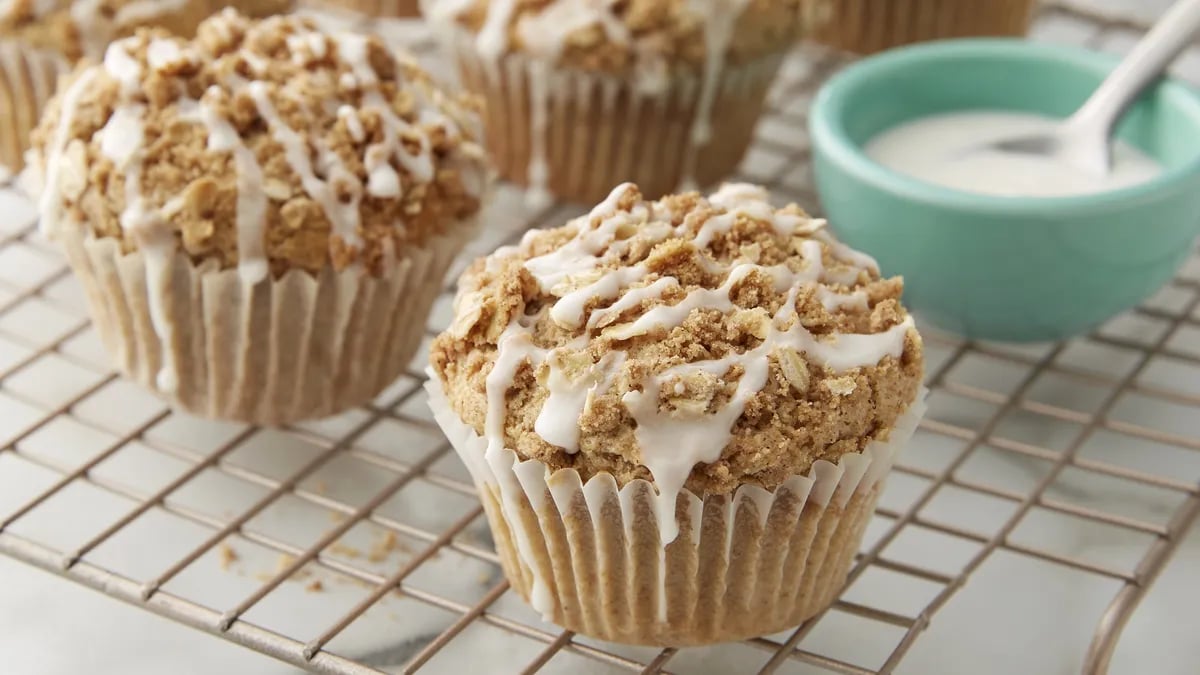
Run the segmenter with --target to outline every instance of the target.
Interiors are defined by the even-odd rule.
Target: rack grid
[[[31,207],[5,182],[0,195],[8,220],[0,224],[0,476],[23,486],[0,495],[0,552],[171,619],[307,669],[327,673],[436,672],[488,644],[477,635],[491,630],[524,660],[513,668],[528,673],[573,664],[607,672],[682,672],[688,659],[676,650],[628,649],[584,638],[542,622],[515,597],[503,579],[472,484],[424,409],[422,351],[405,375],[371,405],[329,420],[276,430],[203,422],[175,412],[120,380],[109,368],[65,263],[38,233]],[[998,550],[1028,557],[1113,584],[1115,590],[1080,661],[1084,673],[1105,673],[1123,628],[1200,513],[1200,462],[1194,475],[1133,465],[1118,453],[1094,452],[1096,438],[1200,457],[1200,431],[1192,420],[1200,410],[1200,254],[1169,286],[1147,303],[1077,341],[1028,347],[966,342],[935,334],[927,336],[931,409],[909,454],[901,460],[846,586],[851,590],[828,611],[788,633],[706,651],[746,672],[787,672],[794,666],[851,674],[892,673],[936,615]],[[804,112],[816,87],[848,58],[807,48],[787,62],[740,178],[768,185],[779,199],[813,205]],[[1102,560],[1057,551],[1050,537],[1020,536],[1034,514],[1077,520],[1139,541],[1136,559]],[[527,228],[557,224],[582,211],[564,204],[529,213],[514,189],[502,187],[491,226],[463,259],[516,240]],[[1159,518],[1079,503],[1060,487],[1069,475],[1080,473],[1159,495],[1172,506]],[[873,662],[823,650],[812,636],[834,613],[853,618],[861,629],[893,636]],[[1068,21],[1088,43],[1145,29],[1135,20],[1098,16],[1075,1],[1043,6],[1037,26]],[[878,572],[926,586],[927,593],[911,612],[872,603],[870,594],[854,594],[855,583]],[[957,567],[892,553],[896,543],[914,532],[954,540],[970,549]],[[970,469],[983,452],[1018,458],[1041,467],[1035,479],[1005,484]],[[934,505],[950,493],[992,502],[1003,515],[987,525],[959,523]],[[405,42],[436,70],[445,71],[420,24],[388,27],[387,38]],[[350,637],[364,626],[405,637],[386,649],[364,650]],[[264,609],[280,598],[314,608],[304,626]],[[429,337],[448,321],[450,287],[430,318]],[[1032,441],[1015,418],[1046,431]]]

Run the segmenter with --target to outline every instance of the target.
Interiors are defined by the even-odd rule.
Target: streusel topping
[[[236,5],[242,11],[253,16],[266,16],[285,11],[291,4],[291,0],[0,0],[0,35],[18,38],[26,44],[60,53],[73,61],[83,57],[100,58],[108,44],[113,40],[131,35],[138,27],[160,27],[182,36],[192,35],[198,23],[214,11],[226,5]]]
[[[34,136],[34,161],[46,180],[40,204],[43,223],[51,233],[62,227],[89,227],[96,236],[118,238],[126,250],[183,250],[195,260],[215,260],[224,268],[236,267],[250,283],[297,267],[314,273],[331,264],[338,271],[356,263],[377,275],[397,252],[420,243],[477,212],[487,175],[475,102],[444,94],[410,58],[393,53],[374,37],[320,32],[309,20],[291,16],[254,21],[228,10],[201,23],[195,40],[187,41],[146,29],[109,47],[103,64],[82,68],[50,108]]]
[[[900,300],[902,280],[882,278],[872,259],[841,244],[796,205],[774,209],[761,188],[731,183],[705,199],[693,192],[647,203],[634,185],[625,184],[589,214],[557,229],[531,232],[520,244],[476,262],[462,278],[451,327],[433,342],[432,365],[457,413],[495,448],[507,448],[554,468],[576,468],[584,480],[607,471],[622,485],[634,479],[652,480],[668,496],[684,486],[701,496],[730,493],[745,483],[772,489],[823,459],[833,461],[883,439],[918,395],[923,371],[922,342]]]
[[[424,12],[437,22],[451,20],[475,34],[480,51],[494,56],[510,51],[527,53],[559,64],[584,70],[617,73],[636,71],[645,81],[671,70],[699,71],[708,56],[735,64],[786,49],[806,27],[811,3],[798,0],[543,0],[426,0]]]

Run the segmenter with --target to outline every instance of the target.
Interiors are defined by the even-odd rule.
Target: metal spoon
[[[1168,65],[1191,43],[1200,26],[1200,0],[1179,0],[1166,12],[1079,109],[1052,133],[1000,141],[991,145],[991,149],[1017,153],[1041,155],[1055,158],[1077,168],[1100,175],[1108,174],[1111,166],[1111,135],[1116,124],[1142,91],[1159,78]]]

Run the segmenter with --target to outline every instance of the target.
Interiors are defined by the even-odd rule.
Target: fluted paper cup
[[[901,45],[936,39],[981,36],[1020,36],[1025,34],[1031,21],[1037,0],[806,0],[820,20],[814,23],[812,39],[843,50],[864,54],[873,53]]]
[[[545,189],[550,194],[582,203],[597,204],[620,182],[635,182],[647,198],[656,198],[685,187],[713,185],[735,172],[750,144],[770,86],[780,66],[783,54],[772,54],[742,65],[729,64],[721,73],[708,116],[712,130],[707,142],[695,146],[691,141],[692,125],[701,111],[701,85],[699,75],[673,75],[651,87],[629,79],[558,68],[520,54],[508,54],[496,60],[483,57],[476,48],[473,34],[456,27],[435,26],[440,42],[456,59],[464,87],[485,100],[485,128],[504,131],[486,135],[487,149],[501,176],[522,186]]]
[[[426,387],[435,419],[470,471],[486,511],[506,576],[512,585],[545,619],[582,634],[614,642],[658,646],[700,645],[773,633],[803,622],[831,604],[842,588],[885,479],[898,452],[907,444],[925,408],[923,392],[901,417],[885,442],[872,442],[863,452],[844,455],[836,465],[821,459],[806,476],[793,476],[773,492],[746,484],[731,495],[700,497],[684,489],[673,506],[680,535],[664,547],[658,529],[661,499],[651,483],[639,479],[619,488],[611,474],[599,474],[584,483],[574,469],[551,470],[538,460],[522,460],[511,450],[488,451],[488,443],[450,407],[438,377],[432,371]]]
[[[80,227],[59,234],[70,264],[86,292],[91,316],[111,357],[123,374],[165,396],[177,407],[206,417],[272,425],[331,415],[369,401],[401,374],[420,345],[426,320],[447,269],[476,226],[474,220],[458,224],[422,245],[402,252],[379,278],[354,267],[338,272],[326,267],[318,276],[296,269],[247,287],[235,269],[219,270],[214,261],[197,264],[181,251],[169,258],[161,275],[147,275],[147,256],[139,251],[124,253],[115,238],[96,238]]]
[[[0,40],[0,163],[15,173],[23,167],[23,156],[30,143],[29,134],[38,122],[42,109],[55,92],[59,76],[69,68],[68,61],[53,52],[34,49],[15,40]]]

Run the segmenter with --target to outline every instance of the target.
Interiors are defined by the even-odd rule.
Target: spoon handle
[[[1172,5],[1069,121],[1071,125],[1101,133],[1106,141],[1113,127],[1142,90],[1157,79],[1171,62],[1186,48],[1192,44],[1193,38],[1200,28],[1200,0],[1179,0]]]

